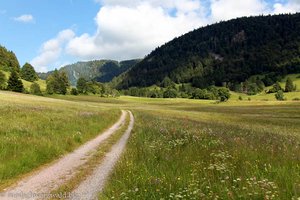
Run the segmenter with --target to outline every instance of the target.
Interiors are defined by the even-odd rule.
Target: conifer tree
[[[9,77],[7,89],[11,91],[18,92],[23,92],[24,89],[23,84],[19,77],[18,73],[14,70],[12,70],[10,77]]]
[[[285,88],[285,92],[292,92],[294,90],[294,86],[293,82],[291,78],[287,78]]]
[[[38,76],[37,76],[36,72],[31,64],[27,63],[25,63],[23,67],[21,69],[21,78],[27,81],[33,82],[37,80],[38,80]]]

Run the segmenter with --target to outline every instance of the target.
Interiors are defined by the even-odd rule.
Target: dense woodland
[[[257,88],[271,85],[278,81],[286,74],[300,72],[300,13],[291,15],[289,14],[284,15],[270,16],[246,17],[218,23],[196,30],[177,38],[155,50],[128,72],[115,81],[117,88],[122,89],[126,89],[132,87],[142,87],[161,84],[165,77],[169,77],[174,83],[192,83],[193,87],[206,88],[213,85],[229,87],[231,90],[242,91],[248,94],[248,90],[256,90]],[[252,75],[264,75],[258,76],[253,80]]]

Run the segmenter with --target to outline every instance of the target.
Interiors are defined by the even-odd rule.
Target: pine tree
[[[18,73],[14,70],[12,70],[10,77],[9,77],[7,89],[11,91],[18,92],[23,92],[24,89],[23,84],[19,77]]]
[[[290,92],[294,91],[294,86],[293,82],[291,78],[287,78],[285,88],[285,92]]]
[[[23,67],[21,69],[21,78],[27,81],[32,82],[36,81],[38,80],[38,76],[37,76],[36,72],[31,64],[27,63],[25,63]]]

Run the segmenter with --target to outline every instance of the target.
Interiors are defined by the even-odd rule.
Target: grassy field
[[[298,199],[300,195],[300,102],[294,101],[267,101],[263,100],[241,101],[232,100],[228,102],[217,104],[213,101],[205,101],[182,99],[153,99],[129,97],[121,97],[117,99],[109,99],[83,96],[75,97],[66,96],[65,99],[71,99],[80,102],[89,102],[107,107],[118,107],[132,110],[136,119],[135,127],[126,151],[113,174],[103,193],[99,195],[99,199],[147,199]]]
[[[156,105],[151,105],[152,109],[137,110],[134,112],[136,119],[136,126],[125,154],[119,164],[104,192],[99,199],[109,199],[113,197],[117,199],[290,199],[300,197],[300,148],[300,104],[294,103],[256,105],[255,103],[236,105],[232,103],[227,103],[223,105],[213,105],[209,103],[199,104],[193,102],[185,104],[175,104],[167,105],[160,102]]]
[[[31,171],[44,164],[48,163],[62,155],[73,150],[88,140],[94,137],[114,123],[120,117],[120,111],[115,109],[108,109],[94,105],[90,105],[87,103],[79,103],[21,94],[0,91],[0,184],[0,189],[2,189],[14,181],[21,176]]]
[[[183,99],[152,99],[132,97],[108,98],[102,98],[95,96],[52,96],[54,99],[4,92],[0,92],[1,105],[0,152],[0,168],[1,186],[7,185],[21,175],[31,171],[40,166],[77,147],[114,122],[118,119],[120,109],[128,109],[134,113],[136,121],[134,129],[126,150],[99,199],[253,199],[298,199],[300,195],[300,102],[294,101],[251,100],[239,101],[233,99],[225,103],[217,103],[213,101],[206,101]],[[93,158],[86,169],[90,169],[98,163],[111,145],[121,135],[116,135],[99,151],[98,158]],[[62,187],[59,191],[70,191],[86,175],[83,168],[79,173],[78,177]]]

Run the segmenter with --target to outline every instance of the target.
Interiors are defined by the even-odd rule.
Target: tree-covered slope
[[[14,52],[8,50],[4,47],[0,45],[0,70],[8,71],[12,71],[10,70],[15,69],[17,71],[19,71],[20,67],[19,63],[15,54],[14,53]]]
[[[117,62],[119,61],[107,60],[93,60],[95,61],[82,62],[78,62],[74,64],[68,65],[63,67],[58,71],[65,71],[67,74],[72,85],[76,85],[77,80],[81,77],[85,78],[87,80],[94,80],[100,82],[109,82],[115,77],[126,71],[134,66],[136,63],[140,61],[141,60],[132,60]],[[39,75],[42,79],[46,79],[48,75],[52,73],[53,72],[50,72],[46,73],[40,73]]]
[[[245,17],[211,25],[193,31],[171,41],[155,50],[123,76],[117,87],[120,88],[126,88],[134,86],[148,86],[159,83],[167,76],[171,78],[174,82],[181,83],[192,82],[194,86],[205,88],[210,85],[224,85],[224,83],[238,83],[244,81],[252,75],[274,72],[282,75],[284,74],[300,72],[300,13],[292,15],[290,14],[283,15],[269,16]]]

